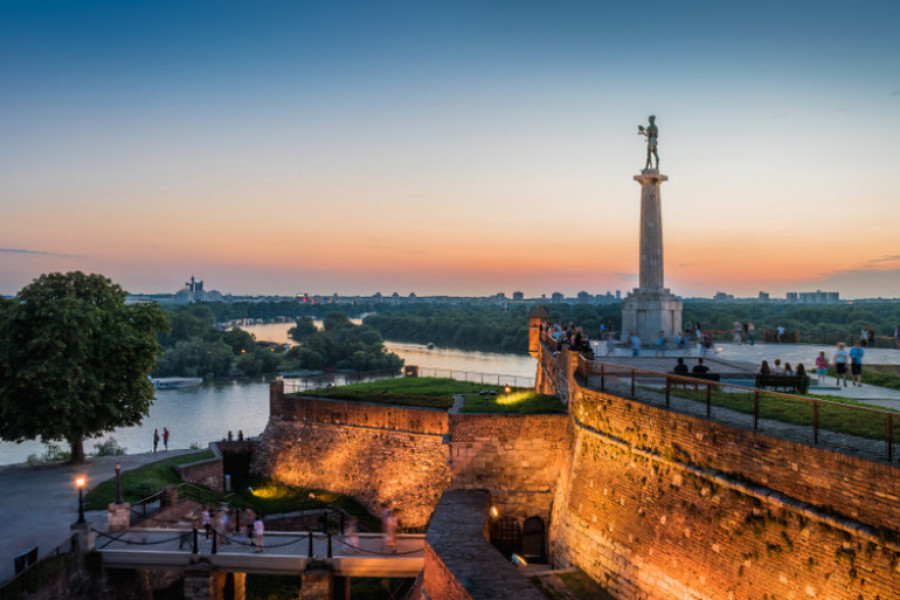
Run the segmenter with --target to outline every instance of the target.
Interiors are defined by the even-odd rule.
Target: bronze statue
[[[655,169],[658,171],[659,167],[659,158],[657,150],[658,130],[657,126],[655,124],[655,115],[649,115],[649,124],[646,128],[641,125],[638,125],[638,130],[639,134],[647,138],[647,157],[645,169],[646,170],[650,169],[651,163],[651,156],[656,158],[656,163]]]

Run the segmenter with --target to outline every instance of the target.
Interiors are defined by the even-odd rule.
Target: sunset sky
[[[79,270],[104,274],[134,293],[175,292],[192,273],[223,293],[295,294],[300,293],[462,295],[628,290],[637,284],[640,186],[632,179],[644,165],[645,146],[636,127],[657,115],[661,171],[670,177],[662,188],[666,285],[682,296],[826,290],[848,297],[900,297],[900,37],[898,0],[695,2],[467,1],[61,2],[4,0],[0,13],[0,294],[13,294],[43,272]]]

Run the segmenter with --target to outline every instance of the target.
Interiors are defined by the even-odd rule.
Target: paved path
[[[84,474],[90,487],[115,476],[115,466],[118,462],[125,471],[165,458],[195,452],[196,450],[175,451],[106,457],[93,457],[80,466],[57,463],[35,467],[18,465],[0,467],[0,517],[4,530],[4,543],[0,545],[0,583],[14,575],[13,557],[38,545],[41,557],[71,536],[69,526],[77,520],[78,495],[74,485],[75,478]],[[105,530],[107,514],[105,509],[100,511],[86,512],[86,519],[101,522]]]
[[[799,362],[811,367],[819,351],[825,351],[830,363],[837,346],[793,344],[741,344],[719,343],[705,360],[712,368],[713,372],[723,372],[729,369],[747,369],[751,372],[755,372],[762,360],[768,360],[771,365],[776,357],[795,366]],[[828,377],[824,387],[811,386],[809,393],[820,395],[831,395],[854,399],[879,407],[900,410],[900,391],[870,385],[838,387],[834,385],[834,378]],[[695,364],[698,357],[697,347],[693,346],[683,353],[675,350],[668,350],[665,357],[655,357],[653,350],[642,350],[639,359],[632,359],[630,350],[618,347],[611,357],[604,357],[602,352],[597,354],[597,359],[659,372],[670,372],[678,357],[683,356],[690,367]],[[863,382],[865,382],[865,364],[900,365],[900,349],[866,348],[863,369]],[[812,373],[811,378],[815,384],[816,376]]]

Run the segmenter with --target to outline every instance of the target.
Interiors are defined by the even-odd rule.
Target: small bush
[[[119,445],[115,438],[111,437],[104,442],[100,442],[94,445],[96,456],[117,456],[124,455],[127,449]]]

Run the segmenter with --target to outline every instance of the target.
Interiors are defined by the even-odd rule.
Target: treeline
[[[507,307],[440,304],[375,306],[376,313],[365,317],[364,323],[373,327],[387,340],[435,345],[466,350],[525,354],[528,346],[528,317],[534,307],[521,305]],[[729,339],[735,321],[755,323],[758,339],[762,339],[762,330],[774,330],[780,325],[789,330],[799,330],[801,343],[833,344],[839,341],[850,342],[857,337],[864,326],[872,329],[879,338],[892,337],[900,322],[900,303],[894,302],[836,305],[804,305],[716,303],[689,302],[684,305],[684,321],[694,324],[700,321],[704,329],[723,332]],[[599,337],[601,324],[621,334],[621,305],[548,304],[544,306],[552,321],[580,326],[589,337],[595,339]]]
[[[165,311],[170,327],[169,331],[157,335],[163,350],[153,374],[158,377],[177,376],[211,379],[229,376],[238,373],[251,376],[274,372],[277,368],[283,355],[280,348],[259,346],[252,334],[238,328],[223,332],[214,327],[217,318],[207,303],[180,307],[168,307]]]
[[[523,354],[528,352],[528,318],[534,306],[515,305],[510,307],[437,304],[379,307],[379,312],[365,316],[364,323],[379,331],[386,340],[427,344],[432,343],[438,346],[468,350]],[[583,327],[591,335],[599,331],[601,323],[620,320],[620,307],[576,305],[553,305],[546,307],[552,319],[567,323],[572,322]]]
[[[298,301],[281,301],[277,302],[242,302],[228,303],[222,302],[200,303],[190,306],[203,306],[214,316],[214,322],[224,322],[236,319],[250,318],[271,320],[277,317],[287,317],[291,318],[310,317],[319,319],[336,310],[336,305],[303,303]],[[340,305],[340,309],[352,317],[356,317],[364,313],[376,310],[375,305],[371,303],[360,303],[352,305]]]
[[[684,320],[695,323],[700,320],[704,329],[727,332],[733,331],[734,321],[751,322],[756,326],[757,338],[761,339],[762,330],[775,330],[780,324],[787,330],[799,330],[801,343],[833,344],[842,341],[848,343],[856,339],[864,327],[872,329],[877,337],[893,337],[895,329],[900,325],[900,302],[871,303],[831,305],[807,305],[715,303],[684,303]],[[882,346],[887,340],[881,340]]]
[[[403,360],[397,355],[386,350],[381,335],[369,325],[356,325],[350,322],[346,314],[339,312],[331,312],[324,316],[322,329],[318,331],[310,317],[303,317],[298,320],[296,326],[289,331],[291,338],[298,342],[297,346],[292,347],[288,354],[291,359],[296,360],[298,368],[315,370],[328,369],[348,369],[357,371],[398,370],[403,366]]]

